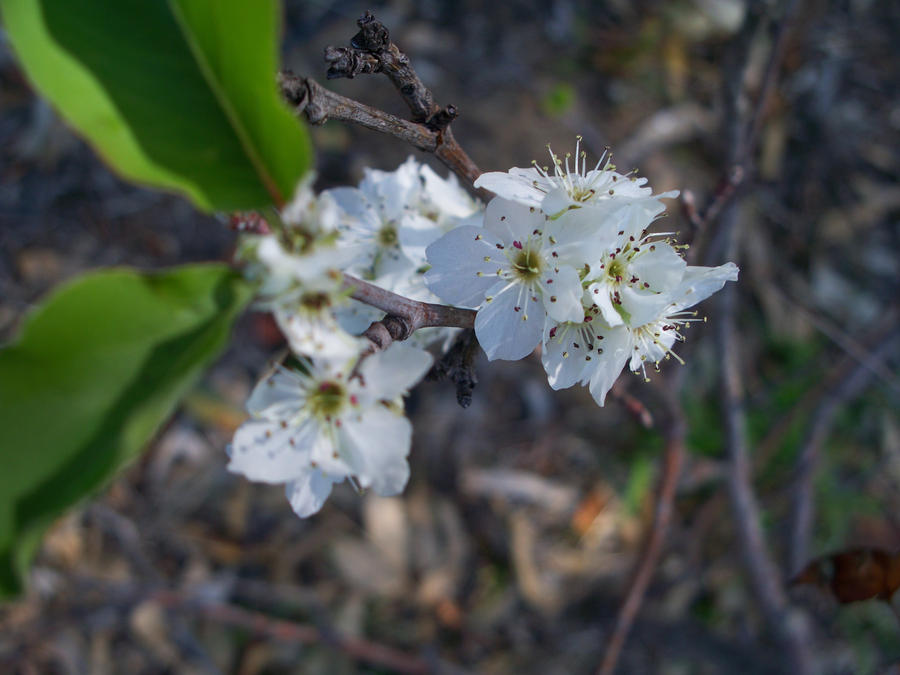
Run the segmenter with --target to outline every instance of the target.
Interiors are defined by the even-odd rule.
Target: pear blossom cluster
[[[335,484],[348,480],[358,489],[369,488],[383,496],[401,493],[408,479],[411,426],[403,411],[402,396],[428,372],[434,357],[422,347],[451,338],[455,328],[425,329],[411,345],[395,344],[385,351],[371,354],[369,342],[357,335],[385,314],[351,299],[343,281],[344,273],[352,274],[419,301],[439,301],[424,285],[426,247],[459,224],[480,222],[484,209],[453,178],[445,179],[411,158],[393,172],[368,170],[358,188],[340,188],[314,194],[311,175],[299,185],[294,199],[279,213],[267,214],[267,233],[245,235],[238,255],[246,262],[246,274],[259,283],[260,307],[271,311],[292,353],[257,385],[246,404],[251,418],[238,429],[229,450],[229,469],[256,481],[285,485],[289,503],[300,517],[318,512]]]
[[[260,306],[272,312],[292,352],[256,386],[247,404],[250,417],[237,431],[229,451],[229,469],[252,480],[285,485],[289,503],[301,518],[319,511],[335,484],[345,481],[385,496],[401,493],[409,477],[410,424],[403,411],[403,396],[428,372],[434,353],[448,348],[458,328],[422,328],[406,342],[375,353],[360,334],[385,313],[351,298],[343,275],[349,274],[411,299],[474,309],[476,337],[489,359],[521,360],[540,346],[543,366],[554,390],[584,384],[600,406],[624,367],[643,375],[669,357],[691,322],[699,320],[692,307],[738,276],[735,264],[705,267],[687,265],[671,232],[651,232],[650,226],[666,211],[662,199],[677,197],[677,191],[654,194],[644,178],[618,172],[608,152],[591,169],[578,140],[574,156],[550,154],[553,166],[522,168],[482,174],[474,184],[497,195],[485,207],[451,177],[445,179],[411,157],[393,172],[367,170],[361,184],[313,193],[311,175],[301,183],[293,201],[279,213],[266,214],[267,232],[245,235],[240,251],[248,275],[259,283]]]
[[[606,152],[591,169],[578,141],[574,157],[560,158],[550,151],[553,167],[514,168],[509,171],[482,174],[474,184],[498,195],[487,205],[483,227],[460,226],[431,245],[426,252],[431,267],[425,276],[426,285],[444,301],[477,309],[475,332],[489,359],[520,359],[541,345],[543,365],[554,390],[585,384],[600,406],[625,366],[647,378],[647,365],[656,368],[663,359],[674,357],[674,344],[684,340],[684,329],[698,317],[688,309],[721,288],[727,280],[736,281],[739,269],[731,262],[717,267],[688,266],[669,233],[649,233],[648,228],[666,209],[661,199],[677,197],[677,191],[654,195],[643,177],[619,173]]]

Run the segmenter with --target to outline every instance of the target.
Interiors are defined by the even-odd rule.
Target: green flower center
[[[614,281],[621,281],[624,279],[626,272],[626,267],[624,263],[621,259],[613,259],[607,267],[607,275]]]
[[[377,241],[380,246],[387,248],[395,246],[398,242],[398,234],[395,226],[392,221],[388,223],[384,224],[377,234]]]
[[[293,253],[300,254],[308,252],[316,238],[301,226],[293,226],[284,228],[281,239],[285,249]]]
[[[517,277],[525,281],[532,281],[538,277],[541,273],[543,262],[541,257],[538,252],[526,247],[518,251],[512,261],[512,268]]]
[[[327,293],[319,292],[310,292],[302,295],[299,302],[300,306],[305,309],[317,312],[331,305],[331,299]]]
[[[347,400],[346,391],[340,383],[330,381],[319,383],[317,390],[312,393],[309,398],[309,405],[311,410],[316,417],[323,418],[330,418],[336,416],[344,407]]]

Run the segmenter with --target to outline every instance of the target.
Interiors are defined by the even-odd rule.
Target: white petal
[[[567,190],[561,187],[554,187],[549,191],[541,202],[540,206],[543,211],[552,218],[560,216],[572,207],[575,203]]]
[[[617,236],[617,221],[611,219],[610,214],[616,212],[618,208],[609,208],[610,201],[595,205],[589,205],[569,210],[555,220],[551,220],[545,227],[545,233],[549,242],[552,236],[552,243],[548,248],[557,254],[555,259],[561,263],[565,263],[579,269],[586,263],[592,265],[603,257],[606,252],[613,249]]]
[[[312,440],[310,451],[311,465],[333,476],[346,476],[352,473],[352,459],[343,443],[340,428],[336,423],[327,424],[320,424],[316,422],[309,422],[316,427],[316,433]],[[347,418],[353,416],[348,413]]]
[[[620,296],[622,307],[627,314],[630,326],[638,327],[661,318],[663,313],[671,305],[671,295],[667,293],[653,293],[636,291],[630,287],[625,286],[620,289]]]
[[[468,227],[460,227],[451,231],[429,246],[426,251],[428,262],[433,266],[425,275],[425,282],[429,289],[445,302],[464,307],[478,307],[484,299],[486,291],[496,283],[496,273],[499,263],[494,258],[502,260],[504,265],[508,264],[504,256],[496,250],[497,239],[482,228]]]
[[[684,276],[687,265],[683,258],[668,244],[661,242],[656,243],[645,243],[641,246],[641,250],[630,263],[629,272],[638,278],[638,282],[641,288],[645,288],[644,283],[650,284],[648,290],[656,292],[670,292],[676,288]]]
[[[392,400],[401,395],[421,380],[432,365],[433,358],[428,352],[401,344],[395,343],[385,351],[373,354],[363,360],[359,368],[364,387],[374,399]]]
[[[619,208],[610,214],[618,231],[623,231],[623,236],[627,240],[631,237],[638,239],[643,231],[652,223],[655,218],[665,211],[665,206],[659,199],[665,197],[677,196],[678,192],[674,191],[655,196],[634,198],[626,197],[611,199],[606,202]]]
[[[578,274],[572,267],[566,266],[555,268],[547,268],[540,278],[540,283],[543,289],[543,303],[548,315],[556,321],[567,321],[579,323],[584,320],[584,310],[581,300],[583,291]]]
[[[404,253],[414,264],[417,269],[426,263],[426,248],[444,235],[444,231],[433,221],[417,213],[406,213],[401,217],[398,229],[398,235],[401,247]]]
[[[499,237],[502,243],[508,247],[516,241],[523,243],[532,236],[535,230],[542,230],[546,221],[544,214],[539,208],[497,197],[491,200],[486,209],[484,220],[484,228]]]
[[[371,270],[376,280],[389,286],[399,283],[403,279],[414,273],[418,267],[415,262],[405,255],[398,244],[388,248],[380,247],[376,249]]]
[[[379,220],[378,215],[374,207],[369,201],[364,193],[360,189],[349,187],[339,187],[327,191],[322,194],[328,194],[330,199],[334,201],[347,217],[359,220],[368,224],[374,224]]]
[[[285,427],[276,422],[257,420],[250,420],[241,425],[234,435],[228,467],[230,471],[242,474],[250,480],[269,483],[284,483],[295,479],[309,468],[310,454],[315,430],[313,426],[305,424],[298,427],[289,425]]]
[[[500,281],[487,292],[491,300],[483,305],[476,315],[475,326],[476,335],[489,360],[501,359],[516,360],[523,358],[531,353],[540,340],[546,314],[543,304],[531,289],[519,284]]]
[[[446,179],[441,177],[427,165],[422,164],[420,171],[420,175],[423,181],[423,197],[446,217],[461,218],[467,218],[480,209],[480,205],[460,186],[454,174],[450,173]]]
[[[343,480],[343,477],[332,477],[316,469],[310,469],[301,476],[286,485],[286,495],[294,512],[301,518],[305,518],[319,511],[331,492],[334,484]]]
[[[384,312],[364,303],[351,299],[348,303],[334,309],[334,314],[338,323],[342,329],[352,335],[359,335],[369,327],[373,322],[381,320],[385,316]]]
[[[542,178],[534,168],[515,168],[508,173],[502,172],[490,172],[481,174],[474,183],[474,187],[488,190],[505,199],[519,202],[529,206],[539,207],[545,194],[534,186],[533,181]]]
[[[598,307],[605,322],[611,326],[616,326],[621,325],[625,322],[614,306],[611,297],[612,288],[604,279],[593,283],[588,286],[588,291],[595,305]]]
[[[555,390],[567,388],[584,381],[586,377],[586,372],[592,370],[593,363],[585,358],[593,354],[595,350],[587,350],[587,344],[582,344],[579,328],[582,324],[559,324],[549,321],[546,324],[543,338],[542,363],[551,386]],[[551,333],[554,326],[556,330],[552,338]]]
[[[327,307],[316,313],[308,312],[299,313],[295,312],[274,311],[274,316],[291,349],[295,354],[313,356],[317,358],[349,360],[357,356],[368,346],[366,341],[352,336],[343,330]]]
[[[419,178],[419,163],[411,156],[394,171],[390,172],[366,168],[364,178],[359,187],[366,197],[379,211],[385,220],[399,219],[404,208],[416,201],[421,185]]]
[[[406,459],[410,449],[412,429],[408,419],[381,406],[377,406],[368,410],[358,419],[348,420],[341,429],[342,442],[352,459],[351,464],[353,471],[362,487],[371,487],[378,495],[389,496],[402,492],[409,478],[409,466]]]
[[[246,405],[248,412],[255,417],[262,417],[271,421],[277,421],[293,417],[303,405],[306,398],[306,387],[308,380],[298,373],[291,372],[279,367],[275,372],[261,380],[255,387],[250,396]]]
[[[604,339],[601,343],[603,351],[599,356],[594,365],[594,370],[590,380],[589,388],[593,397],[599,406],[603,406],[608,392],[620,374],[631,352],[631,339],[629,331],[623,327],[616,327],[604,333]]]
[[[730,262],[717,267],[687,266],[680,288],[676,291],[674,301],[678,310],[683,309],[691,306],[705,299],[722,288],[727,281],[738,281],[739,268],[733,263]]]

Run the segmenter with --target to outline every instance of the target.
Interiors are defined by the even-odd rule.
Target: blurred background
[[[720,386],[723,352],[715,343],[723,318],[714,299],[700,306],[710,322],[691,329],[686,368],[668,362],[650,385],[626,375],[615,397],[599,410],[586,390],[551,391],[537,356],[515,363],[477,363],[479,382],[470,409],[458,408],[452,384],[426,381],[407,401],[415,432],[410,486],[396,499],[357,494],[345,484],[313,519],[296,519],[279,487],[257,485],[225,472],[225,446],[244,417],[242,402],[283,341],[266,315],[249,313],[238,326],[233,346],[137,463],[101,494],[60,521],[47,536],[25,599],[0,609],[0,671],[20,673],[595,673],[652,528],[674,392],[686,425],[684,456],[660,555],[617,666],[620,673],[768,673],[788,670],[784,634],[799,615],[817,673],[900,672],[900,617],[884,598],[841,604],[841,589],[826,583],[845,558],[830,558],[800,587],[783,583],[816,557],[857,550],[900,551],[900,342],[897,338],[900,267],[900,4],[875,0],[801,0],[780,43],[784,4],[738,0],[481,2],[477,1],[300,2],[286,1],[284,66],[325,83],[322,49],[348,43],[364,10],[373,9],[440,103],[458,106],[455,136],[483,171],[547,162],[546,144],[571,152],[578,133],[594,158],[611,145],[620,169],[637,166],[655,190],[691,191],[687,203],[671,202],[666,226],[686,241],[703,239],[707,265],[734,259],[741,267],[732,345],[745,401],[748,465],[769,567],[748,576],[745,512],[732,511],[734,459]],[[230,257],[236,235],[178,198],[126,184],[113,175],[29,88],[0,32],[0,343],[12,338],[25,312],[56,284],[90,268],[123,264],[147,268]],[[446,168],[393,139],[331,121],[313,130],[320,188],[357,183],[364,167],[392,170],[411,153],[446,175]],[[329,81],[333,90],[402,116],[408,113],[385,77]],[[734,120],[757,124],[752,155],[737,190],[731,188]],[[890,596],[893,572],[877,561],[849,581]],[[780,70],[765,104],[754,114],[773,49],[780,44]],[[758,590],[768,582],[784,594],[784,616],[772,616]],[[811,519],[799,532],[794,511],[808,488]]]

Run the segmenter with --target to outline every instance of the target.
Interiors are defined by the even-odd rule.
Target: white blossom
[[[427,248],[427,258],[432,267],[425,275],[425,284],[442,300],[459,306],[478,308],[474,330],[489,359],[520,359],[529,354],[540,341],[546,316],[558,321],[581,321],[584,315],[581,301],[582,289],[579,270],[585,256],[598,255],[608,243],[597,231],[590,219],[575,211],[552,221],[540,209],[498,197],[492,200],[485,211],[484,228],[459,226]]]
[[[643,373],[645,379],[647,363],[657,368],[662,360],[671,357],[682,361],[673,351],[674,343],[684,340],[683,329],[692,322],[700,320],[695,312],[685,311],[720,289],[726,281],[737,281],[738,269],[732,262],[716,267],[686,267],[677,287],[659,293],[666,302],[651,318],[642,317],[640,322],[632,323],[624,321],[612,327],[606,322],[600,308],[594,304],[590,290],[585,295],[586,309],[584,322],[546,322],[543,338],[542,361],[550,383],[554,389],[566,388],[575,384],[587,384],[598,406],[604,405],[606,395],[627,363],[631,371]]]
[[[425,248],[450,229],[460,224],[479,225],[482,211],[481,205],[464,191],[454,178],[444,179],[411,157],[393,173],[368,169],[358,188],[338,188],[328,191],[341,208],[340,226],[342,244],[352,247],[359,253],[348,271],[374,283],[395,285],[425,265]]]
[[[396,344],[384,352],[370,355],[357,365],[356,360],[301,359],[299,370],[280,367],[257,385],[247,404],[252,418],[238,428],[229,451],[229,469],[255,481],[286,485],[286,493],[295,512],[303,518],[318,511],[330,493],[332,485],[348,479],[383,496],[399,494],[405,486],[409,475],[407,459],[411,441],[411,425],[403,413],[402,395],[425,374],[433,361],[427,352]]]
[[[687,264],[675,249],[666,241],[660,240],[660,234],[640,235],[629,235],[627,231],[620,230],[614,244],[604,252],[600,259],[592,262],[585,283],[592,301],[599,308],[605,322],[613,327],[628,322],[639,325],[658,315],[670,302],[669,293],[677,287],[684,275]]]
[[[654,196],[651,189],[645,186],[647,179],[630,174],[618,173],[608,150],[604,152],[593,169],[588,169],[586,154],[580,147],[582,138],[578,135],[574,159],[568,152],[562,160],[548,148],[553,166],[552,172],[549,167],[540,167],[535,161],[532,168],[513,168],[506,172],[490,172],[482,174],[474,183],[475,187],[488,189],[499,196],[531,206],[539,207],[553,219],[570,209],[589,205],[611,207],[635,207],[640,218],[648,208],[657,212],[664,210],[658,200],[665,197],[676,197],[678,192],[669,192]]]

